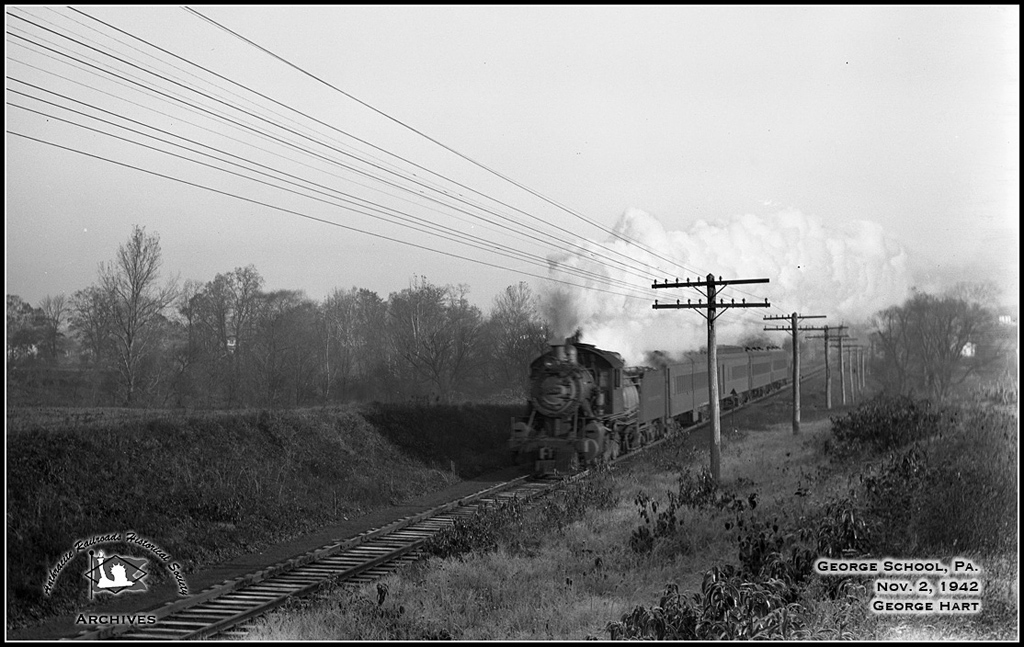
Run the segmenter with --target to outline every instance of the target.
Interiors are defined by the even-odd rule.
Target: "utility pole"
[[[798,328],[798,320],[810,318],[825,318],[825,315],[799,315],[795,312],[788,317],[782,316],[767,316],[762,319],[767,321],[791,319],[791,328],[777,327],[771,328],[765,327],[764,331],[777,331],[781,330],[791,332],[793,340],[793,403],[792,424],[793,434],[797,435],[800,431],[800,363],[798,330],[811,330],[815,328]]]
[[[860,379],[862,391],[866,386],[866,365],[867,367],[866,357],[868,349],[867,347],[862,347],[860,355],[861,362],[860,365]]]
[[[826,394],[826,406],[829,411],[832,407],[832,390],[831,369],[829,364],[830,348],[831,350],[830,340],[836,340],[837,336],[830,337],[830,330],[837,331],[839,336],[845,335],[841,332],[847,327],[843,325],[831,328],[828,326],[823,326],[824,335],[811,336],[807,339],[812,339],[823,338],[825,341],[824,349],[825,353]]]
[[[858,362],[857,357],[859,345],[849,345],[847,349],[850,377],[850,385],[851,403],[856,405],[857,399],[857,393],[859,390],[859,377],[856,375]]]
[[[864,347],[858,344],[854,344],[847,347],[850,363],[851,395],[854,404],[856,404],[856,395],[858,392],[863,396],[863,355]]]
[[[841,387],[841,404],[845,406],[846,404],[846,382],[844,362],[843,340],[856,341],[856,338],[851,337],[848,335],[840,335],[835,338],[838,342],[839,368]]]
[[[838,346],[839,366],[841,389],[841,404],[845,406],[846,404],[846,385],[844,368],[843,345],[844,336],[838,336]]]
[[[842,405],[846,405],[846,379],[844,365],[843,340],[848,340],[852,342],[857,340],[857,338],[850,337],[849,335],[841,335],[837,337],[838,341],[839,359],[839,368],[841,380]],[[851,399],[853,386],[851,382]]]
[[[769,307],[768,299],[763,303],[755,302],[747,304],[743,298],[738,305],[733,298],[728,304],[717,300],[719,288],[729,285],[763,283],[768,283],[770,279],[736,279],[723,281],[720,276],[716,282],[714,275],[709,273],[704,281],[691,281],[669,283],[667,278],[663,284],[655,282],[651,287],[657,289],[690,287],[696,289],[708,299],[706,304],[699,299],[697,304],[692,304],[690,299],[683,305],[678,298],[675,304],[659,304],[656,299],[652,309],[695,309],[707,311],[699,313],[707,319],[708,331],[708,373],[709,403],[711,418],[711,473],[716,484],[720,482],[721,444],[717,366],[716,336],[714,323],[719,314],[718,309],[754,307]],[[706,294],[699,289],[703,287],[707,288]]]
[[[870,339],[870,343],[868,359],[873,359],[875,356],[875,337],[873,334]],[[870,364],[868,362],[864,368],[868,368]]]

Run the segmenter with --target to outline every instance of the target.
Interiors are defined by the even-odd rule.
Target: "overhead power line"
[[[620,234],[553,200],[525,185],[460,152],[403,121],[343,90],[262,46],[237,32],[189,7],[182,7],[188,12],[222,30],[284,64],[350,99],[385,118],[393,122],[481,169],[529,193],[575,217],[625,242],[632,244],[649,254],[669,263],[674,267],[678,267],[688,271],[695,271],[684,266],[677,261],[663,256],[630,237]]]
[[[406,158],[320,120],[248,87],[192,62],[87,14],[79,10],[70,8],[81,14],[140,41],[150,46],[263,98],[376,150],[396,158],[414,167],[512,210],[522,215],[553,227],[558,231],[583,238],[580,234],[541,219],[534,214],[524,211],[492,196],[487,195],[442,174],[420,165]],[[191,13],[274,57],[336,91],[436,144],[471,163],[564,210],[566,208],[522,185],[471,159],[403,122],[394,118],[325,81],[286,61],[226,27],[190,8],[184,8]],[[607,251],[631,261],[635,259],[595,241],[589,241]],[[624,240],[629,240],[610,230],[603,229],[609,233]],[[670,259],[664,259],[674,264],[678,266],[677,262]],[[586,219],[588,223],[600,226]],[[645,279],[650,279],[650,275],[646,275]]]
[[[150,70],[145,69],[138,65],[122,58],[100,50],[94,47],[87,45],[83,45],[86,47],[118,61],[156,77],[172,83],[184,89],[213,100],[221,104],[257,118],[269,124],[305,138],[313,143],[319,143],[319,144],[344,155],[351,156],[351,154],[326,145],[303,134],[295,131],[291,129],[287,129],[265,118],[243,109],[236,106],[232,106],[221,98],[211,96],[209,93],[201,92],[180,82],[169,79],[165,76]],[[293,142],[289,142],[275,135],[270,134],[264,131],[257,131],[253,126],[234,120],[230,120],[234,123],[244,128],[262,136],[267,137],[282,144],[289,145],[308,154],[316,156],[323,160],[337,164],[351,171],[365,175],[379,181],[386,181],[363,170],[339,163],[335,160],[331,160],[319,154],[313,152],[307,148],[303,148],[297,145]],[[199,106],[195,104],[190,104],[180,97],[176,97],[154,87],[141,84],[139,81],[130,79],[118,74],[96,67],[105,73],[138,85],[145,88],[150,92],[154,92],[163,96],[174,99],[187,105],[190,105],[206,113],[222,119],[227,118],[223,115],[218,115],[207,108]],[[575,248],[580,251],[572,251],[570,252],[582,257],[584,251],[588,254],[594,255],[594,252],[583,247],[573,241],[560,240],[561,243]],[[621,265],[624,271],[635,274],[640,278],[648,279],[649,277],[642,274],[636,273],[634,269],[630,266],[614,259],[610,259],[606,256],[604,256],[605,259],[615,263]],[[482,207],[479,205],[474,205],[478,208],[480,208],[491,214],[510,222],[515,222],[522,228],[523,223],[515,221],[493,211]],[[401,176],[403,179],[423,188],[428,189],[433,188],[428,186],[418,179],[414,179],[407,176]],[[77,40],[68,36],[59,33],[52,29],[41,27],[45,30],[60,36],[72,42],[83,44]],[[429,196],[426,196],[421,193],[417,197],[422,197],[439,203],[451,208],[452,206]],[[58,51],[51,48],[46,48],[59,54],[71,58],[75,58],[68,53]],[[460,198],[442,191],[447,198],[465,202]],[[393,187],[408,191],[409,187],[405,187],[390,182]],[[387,169],[383,169],[378,165],[370,164],[379,170],[390,172],[394,172]],[[31,40],[19,35],[15,34],[15,36],[27,41],[32,42]],[[23,21],[38,26],[33,22],[26,19],[22,18]],[[570,232],[564,229],[560,229],[573,235],[579,235],[575,232]],[[559,248],[560,252],[571,251],[564,248]],[[525,228],[535,231],[540,231],[528,226]],[[586,260],[601,263],[593,258]],[[235,84],[243,88],[248,89],[245,85]],[[480,218],[479,215],[470,213],[474,217]],[[619,254],[626,258],[630,258],[616,251]],[[377,149],[392,154],[384,149]],[[438,176],[448,180],[445,176],[439,175]],[[33,43],[38,46],[45,47],[37,43]],[[404,158],[398,157],[404,161],[408,161]],[[368,163],[364,160],[359,160],[364,163]],[[186,60],[179,57],[180,60]],[[423,169],[429,172],[429,169]],[[202,69],[206,69],[199,66]],[[300,112],[299,114],[305,114]]]
[[[150,75],[183,90],[188,95],[196,95],[262,122],[275,129],[306,141],[339,155],[345,156],[367,167],[362,168],[342,163],[337,159],[318,153],[312,149],[263,129],[247,124],[224,113],[218,113],[181,96],[175,96],[165,89],[145,84],[108,69],[85,62],[65,52],[34,42],[32,46],[45,49],[74,61],[79,65],[91,66],[95,70],[143,89],[142,91],[155,94],[167,101],[176,102],[191,110],[201,112],[205,117],[223,121],[246,132],[327,163],[404,193],[408,193],[417,200],[427,200],[433,203],[433,207],[417,203],[417,207],[437,211],[438,207],[454,211],[445,213],[457,218],[459,213],[477,219],[487,227],[496,226],[517,236],[525,236],[537,244],[552,248],[561,254],[568,254],[567,259],[578,258],[583,265],[592,263],[599,269],[603,268],[650,279],[646,273],[636,271],[638,261],[649,268],[654,267],[645,260],[636,258],[597,242],[588,240],[578,232],[560,227],[487,194],[476,190],[447,176],[420,165],[405,157],[378,146],[252,89],[231,79],[149,42],[75,8],[69,6],[70,10],[82,16],[204,72],[310,121],[410,166],[426,173],[431,177],[421,177],[401,169],[385,160],[374,157],[374,161],[366,160],[368,153],[364,151],[358,152],[341,150],[338,146],[347,146],[330,136],[337,145],[325,144],[323,134],[315,132],[311,134],[299,131],[304,125],[275,113],[276,119],[268,118],[259,112],[268,108],[249,101],[254,108],[247,109],[208,92],[196,89],[195,83],[172,78],[123,57],[103,51],[99,42],[94,46],[59,32],[58,28],[52,29],[16,15],[8,13],[30,25],[116,61],[144,74]],[[636,246],[652,258],[659,258],[678,267],[684,267],[676,261],[658,254],[641,243],[607,228],[579,214],[508,177],[460,153],[452,148],[323,80],[311,74],[231,30],[192,9],[187,9],[190,13],[197,16],[281,61],[287,65],[381,115],[476,166],[570,214],[618,239]],[[492,251],[497,244],[476,236],[466,237],[456,230],[434,223],[429,223],[411,214],[334,189],[324,184],[310,181],[277,168],[261,165],[267,171],[288,176],[303,184],[299,192],[303,197],[314,199],[309,192],[322,194],[322,190],[361,202],[366,209],[378,209],[387,213],[392,217],[420,220],[420,226],[432,230],[432,235],[437,235],[447,240],[446,235],[458,238],[460,243],[485,251]],[[466,199],[463,195],[445,189],[430,178],[436,178],[467,191],[499,206],[529,217],[582,241],[559,239],[546,240],[553,235],[531,226],[518,219],[511,218],[484,205]],[[578,268],[563,262],[558,269],[588,281],[601,282],[612,286],[620,285],[629,290],[646,290],[631,283],[605,276],[588,270],[583,267]],[[536,261],[541,258],[524,251],[507,248],[501,251],[502,255],[520,260],[530,259]],[[590,289],[591,285],[580,285],[544,276],[524,272],[525,275],[550,280],[584,289]],[[186,138],[193,144],[217,151],[222,154],[231,156],[235,154]],[[171,66],[178,71],[187,74],[183,69],[148,53],[151,58]],[[350,182],[367,189],[376,191],[380,189],[345,178]],[[394,193],[384,192],[391,198],[408,202],[412,201]],[[219,90],[228,92],[240,100],[246,100],[239,94],[218,86]],[[87,25],[68,16],[61,16],[82,27]],[[28,38],[9,31],[10,36],[31,42]],[[285,182],[294,186],[300,186],[289,180],[284,180],[275,176],[275,180]],[[242,166],[247,172],[264,174],[254,169]],[[219,158],[219,162],[233,165],[237,163]],[[269,184],[277,190],[297,191]],[[280,122],[285,119],[295,126],[289,127]],[[504,225],[488,216],[509,222]],[[207,154],[195,150],[187,149],[194,154]],[[255,147],[269,154],[282,155]],[[139,49],[122,42],[136,51],[142,53]],[[253,144],[235,140],[249,147]],[[306,165],[298,160],[289,160],[296,163]],[[95,106],[89,106],[94,109],[104,110]],[[246,177],[252,181],[260,181],[250,177]],[[180,136],[163,131],[174,137]],[[222,172],[234,173],[220,168]],[[550,258],[545,265],[550,267]],[[66,96],[66,100],[77,101]],[[424,231],[414,227],[413,231]],[[623,294],[632,298],[643,298]],[[478,210],[485,215],[470,210]],[[33,16],[38,22],[42,19]],[[538,235],[528,234],[532,231]],[[408,183],[408,187],[400,182]]]
[[[24,134],[15,131],[7,130],[9,134],[85,156],[197,188],[317,222],[412,247],[479,264],[580,288],[593,290],[635,299],[644,298],[609,290],[588,286],[582,286],[566,281],[532,273],[468,257],[378,233],[346,225],[293,210],[219,189],[105,157]]]
[[[65,119],[55,115],[35,110],[15,103],[7,102],[10,106],[34,113],[103,135],[193,163],[256,182],[267,186],[343,209],[347,211],[391,222],[453,242],[516,260],[523,260],[542,267],[548,266],[548,261],[541,257],[502,247],[475,236],[468,235],[450,228],[438,225],[417,217],[390,209],[376,203],[360,204],[344,198],[335,198],[347,204],[342,204],[277,185],[234,171],[184,156]],[[170,141],[152,136],[134,129],[127,129],[136,134],[149,137],[163,143],[182,148],[191,152],[207,156],[217,161],[234,165],[247,171],[259,173],[277,180],[281,179],[264,172],[185,147]],[[567,273],[586,279],[594,279],[627,289],[636,289],[632,285],[578,269],[569,267]],[[56,106],[116,127],[125,128],[108,120],[101,119],[64,107]],[[15,90],[10,91],[23,96],[30,96]],[[322,195],[331,196],[323,191],[316,191]],[[301,186],[294,182],[289,182],[296,186]]]
[[[10,92],[140,135],[198,154],[254,172],[329,197],[336,195],[344,202],[373,210],[379,213],[417,222],[429,229],[447,232],[443,237],[454,242],[474,241],[468,244],[479,249],[512,257],[516,256],[530,260],[543,266],[550,264],[550,260],[522,251],[504,247],[473,235],[376,203],[265,165],[251,160],[246,160],[232,153],[156,127],[122,116],[123,120],[170,136],[267,170],[253,169],[239,163],[214,156],[209,153],[189,148],[177,143],[148,134],[136,129],[130,128],[106,119],[102,119],[10,88]],[[618,285],[627,289],[636,289],[635,285],[616,279],[599,275],[581,268],[566,266],[563,270],[581,277]],[[118,116],[104,109],[14,78],[10,80],[87,107],[112,116]],[[90,129],[97,133],[117,137],[108,133],[48,114],[38,113],[77,126]],[[298,191],[262,183],[300,195],[306,195]],[[33,112],[37,111],[9,102],[12,106]],[[286,177],[280,178],[265,171],[270,171]],[[129,143],[138,144],[138,142],[124,138]],[[252,177],[241,176],[257,181]],[[182,157],[188,161],[196,161]]]

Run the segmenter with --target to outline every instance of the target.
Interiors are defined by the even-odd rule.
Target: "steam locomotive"
[[[567,473],[613,459],[663,437],[674,429],[706,419],[709,413],[707,355],[692,354],[680,361],[664,362],[659,368],[627,367],[619,354],[587,344],[566,340],[535,359],[530,366],[530,389],[527,416],[513,419],[509,445],[517,464],[533,463],[535,474]],[[791,378],[791,361],[788,352],[725,346],[717,349],[719,390],[725,410],[784,386]]]

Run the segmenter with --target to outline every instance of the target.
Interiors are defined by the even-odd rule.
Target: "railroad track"
[[[286,603],[289,599],[312,594],[327,583],[357,585],[375,580],[419,559],[421,545],[441,529],[453,525],[458,518],[468,517],[484,506],[495,505],[513,498],[529,500],[549,491],[558,484],[584,477],[590,472],[585,470],[568,479],[532,480],[525,476],[491,487],[469,496],[396,521],[345,540],[334,542],[261,570],[210,587],[185,599],[173,601],[146,614],[157,617],[156,623],[143,626],[116,625],[80,632],[74,640],[186,640],[216,637],[245,637],[242,625]],[[630,459],[668,440],[670,435],[611,462]],[[743,405],[747,406],[785,391],[780,389]],[[704,421],[681,430],[687,433],[708,423]]]
[[[483,506],[495,505],[509,499],[529,500],[551,489],[556,484],[551,481],[533,481],[524,476],[486,489],[477,493],[418,514],[407,517],[348,539],[330,544],[256,572],[212,586],[188,598],[169,603],[146,614],[156,616],[156,623],[143,626],[112,626],[86,631],[74,636],[74,640],[188,640],[220,636],[243,635],[238,629],[241,625],[282,605],[289,599],[311,594],[329,582],[357,585],[377,579],[419,558],[419,549],[424,542],[441,529],[453,525],[458,518],[470,516]]]

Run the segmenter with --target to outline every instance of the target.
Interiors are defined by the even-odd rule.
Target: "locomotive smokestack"
[[[567,338],[565,344],[565,354],[567,361],[573,364],[577,364],[577,350],[573,342],[572,338]]]
[[[560,362],[564,362],[566,359],[565,346],[563,340],[552,340],[550,343],[555,354],[556,359]]]

